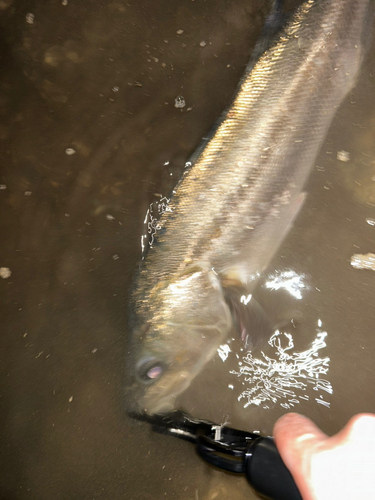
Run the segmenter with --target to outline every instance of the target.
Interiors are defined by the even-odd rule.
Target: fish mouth
[[[172,411],[175,407],[176,398],[189,387],[192,379],[191,373],[184,371],[177,373],[169,373],[165,375],[153,385],[146,389],[145,393],[140,400],[140,405],[143,411],[144,411],[151,415],[157,413],[166,413]]]
[[[175,399],[172,394],[172,396],[166,396],[156,401],[149,401],[143,404],[142,405],[143,411],[150,415],[159,414],[163,414],[168,413],[174,410],[175,406]]]

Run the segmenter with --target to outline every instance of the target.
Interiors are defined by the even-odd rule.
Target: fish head
[[[212,271],[208,272],[199,268],[194,268],[174,278],[160,280],[142,295],[138,292],[144,287],[139,287],[134,305],[135,313],[133,328],[133,359],[132,363],[138,403],[142,410],[151,413],[159,413],[173,409],[176,397],[184,391],[212,357],[231,329],[232,321],[229,309],[225,301],[218,281]]]

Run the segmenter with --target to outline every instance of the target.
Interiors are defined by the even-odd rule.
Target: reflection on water
[[[369,253],[364,255],[362,254],[356,254],[352,255],[351,260],[351,265],[356,269],[364,269],[375,270],[375,254],[373,253]]]
[[[332,393],[333,389],[331,383],[324,376],[328,375],[330,358],[321,351],[327,346],[326,342],[327,332],[322,330],[322,321],[319,319],[315,338],[305,350],[296,350],[292,334],[277,329],[268,342],[272,350],[266,354],[262,351],[255,354],[250,351],[241,356],[233,351],[228,343],[219,346],[217,353],[224,363],[230,356],[234,356],[239,360],[237,369],[230,369],[229,373],[236,376],[243,386],[241,392],[237,397],[239,401],[245,401],[243,408],[245,409],[252,405],[260,406],[265,410],[272,409],[276,403],[285,409],[295,408],[302,401],[313,399],[318,403],[329,408],[331,403],[323,398]],[[309,289],[306,275],[289,270],[277,270],[266,277],[263,287],[272,292],[282,290],[286,291],[293,299],[300,301],[303,297],[303,293]],[[161,229],[160,218],[169,209],[168,204],[170,200],[166,197],[159,195],[160,199],[150,204],[144,220],[145,230],[141,238],[142,253],[146,252],[147,244],[152,247],[156,233]],[[241,296],[241,302],[246,305],[251,301],[252,295]],[[228,389],[235,389],[235,385],[228,383]],[[323,392],[324,396],[320,394],[315,394],[311,391]],[[352,257],[352,266],[356,266]]]
[[[230,343],[224,344],[219,347],[218,354],[222,361],[230,363],[229,373],[236,376],[236,383],[232,382],[228,384],[228,388],[233,390],[244,409],[254,405],[266,410],[274,409],[276,404],[285,409],[291,409],[298,410],[297,405],[304,401],[314,400],[318,403],[329,408],[331,403],[324,398],[328,395],[333,393],[331,382],[326,378],[329,370],[330,360],[326,352],[328,334],[322,327],[322,319],[315,320],[314,337],[306,346],[307,336],[305,331],[305,346],[301,340],[301,328],[297,328],[293,319],[288,321],[292,329],[292,333],[281,327],[277,329],[268,341],[269,347],[260,351],[256,350],[240,354],[230,347]],[[301,301],[310,289],[305,275],[291,270],[278,270],[265,277],[263,287],[273,293],[284,290],[292,298],[288,301],[293,304],[293,300]],[[295,347],[295,339],[298,340],[299,347]],[[273,296],[267,295],[268,301]],[[251,296],[242,298],[250,300]],[[317,394],[312,391],[320,392],[324,394]],[[307,325],[302,323],[305,330]]]
[[[161,216],[166,212],[171,210],[168,206],[170,199],[164,196],[160,195],[160,200],[157,200],[150,204],[145,215],[144,222],[144,233],[141,237],[141,249],[143,255],[147,251],[148,247],[152,247],[156,233],[161,229],[160,220]]]
[[[238,372],[234,370],[230,372],[245,382],[246,389],[242,391],[237,400],[245,400],[244,408],[253,405],[261,405],[265,409],[270,409],[269,403],[279,403],[283,408],[290,409],[299,404],[301,400],[310,400],[310,389],[332,394],[333,390],[329,381],[321,377],[328,374],[330,357],[321,357],[320,350],[325,348],[327,332],[320,330],[309,348],[301,352],[294,351],[294,342],[291,334],[276,331],[269,341],[274,353],[274,358],[262,352],[262,357],[254,357],[250,351],[240,359]],[[316,401],[328,407],[330,403],[324,400],[320,394]]]
[[[271,290],[275,290],[284,289],[288,291],[295,299],[302,300],[302,290],[307,286],[305,283],[305,275],[301,274],[298,274],[292,270],[287,270],[289,271],[284,271],[275,273],[275,275],[270,275],[269,280],[265,283],[265,287]]]

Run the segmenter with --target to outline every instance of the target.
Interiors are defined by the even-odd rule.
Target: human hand
[[[284,462],[290,471],[297,485],[304,500],[375,500],[375,415],[369,414],[361,414],[354,416],[342,430],[331,438],[325,434],[309,419],[299,414],[289,413],[280,418],[276,423],[274,429],[274,436],[277,447]]]

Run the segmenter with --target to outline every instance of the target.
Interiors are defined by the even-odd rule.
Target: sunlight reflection
[[[301,290],[307,288],[304,282],[305,275],[299,275],[295,272],[291,270],[288,271],[278,272],[275,274],[269,276],[270,280],[265,283],[265,287],[274,290],[284,289],[290,293],[294,297],[299,300],[302,299],[302,294]]]
[[[145,215],[144,221],[145,229],[144,233],[141,237],[141,246],[142,254],[144,254],[148,247],[152,247],[156,233],[161,229],[160,219],[163,214],[168,211],[171,211],[170,207],[168,206],[170,199],[166,197],[162,197],[161,199],[151,203]]]
[[[250,301],[252,297],[252,295],[250,294],[246,296],[244,295],[242,295],[240,301],[245,305],[247,305]]]
[[[217,350],[218,353],[223,362],[226,361],[231,350],[228,344],[223,344],[225,345],[220,345],[218,349]]]
[[[319,357],[319,351],[327,346],[325,340],[328,333],[324,331],[318,331],[317,335],[310,348],[302,352],[294,352],[294,344],[292,335],[288,333],[283,333],[277,330],[268,342],[274,350],[274,357],[270,357],[262,352],[262,359],[255,358],[249,351],[239,363],[239,369],[230,372],[238,377],[248,388],[241,393],[237,400],[246,399],[245,408],[251,405],[267,407],[266,402],[279,403],[282,407],[289,409],[300,403],[300,400],[309,400],[310,396],[306,393],[309,387],[316,391],[323,391],[327,394],[332,394],[333,390],[329,381],[321,377],[328,374],[330,358],[326,357]],[[324,400],[322,395],[314,399],[320,404],[329,407],[330,403]]]

